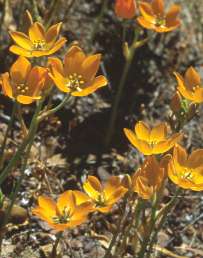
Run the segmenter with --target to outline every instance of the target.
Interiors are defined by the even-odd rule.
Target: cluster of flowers
[[[89,176],[83,186],[85,192],[68,190],[60,195],[57,202],[46,196],[39,196],[37,208],[33,209],[33,213],[47,222],[50,226],[59,231],[76,226],[86,221],[89,213],[96,211],[106,213],[110,211],[115,203],[128,193],[136,193],[140,198],[148,200],[161,189],[168,176],[174,183],[183,188],[198,191],[203,190],[203,149],[194,150],[189,156],[184,148],[177,144],[182,138],[181,131],[168,137],[168,126],[165,122],[151,128],[145,123],[141,121],[136,123],[134,131],[125,128],[124,132],[128,139],[143,155],[147,156],[140,168],[132,175],[112,176],[103,186],[95,176]],[[10,51],[20,56],[15,63],[11,66],[10,73],[4,73],[1,77],[2,88],[5,95],[23,104],[29,104],[41,98],[53,83],[63,92],[76,96],[85,96],[106,85],[107,81],[103,75],[95,76],[99,68],[101,54],[86,56],[82,50],[77,46],[70,47],[65,56],[63,64],[58,58],[49,57],[46,67],[36,66],[32,68],[31,64],[26,58],[46,56],[52,55],[64,45],[66,41],[63,37],[56,42],[61,27],[61,23],[52,26],[46,31],[40,23],[32,21],[27,35],[20,32],[10,32],[11,36],[17,45],[10,46]],[[173,30],[179,26],[180,22],[177,17],[180,7],[174,4],[165,15],[163,0],[152,0],[150,4],[142,1],[139,5],[141,16],[136,19],[142,27],[160,32],[167,32]],[[182,98],[190,103],[199,104],[203,102],[203,91],[198,73],[191,67],[186,72],[184,79],[180,74],[175,73],[178,84],[177,90],[179,95],[178,100],[181,107]],[[116,0],[115,11],[119,17],[130,19],[134,17],[136,12],[135,0]],[[169,154],[161,156],[173,148],[173,155]]]
[[[99,68],[101,56],[100,54],[86,56],[82,49],[76,45],[69,48],[64,58],[64,62],[55,57],[49,57],[45,67],[37,66],[32,67],[31,62],[26,58],[38,58],[44,56],[50,56],[60,49],[66,43],[66,39],[63,37],[57,40],[62,23],[59,23],[52,26],[46,31],[42,24],[38,22],[33,22],[30,14],[28,12],[28,16],[31,24],[28,31],[28,35],[21,32],[9,32],[16,45],[10,46],[10,51],[15,54],[19,55],[19,57],[11,67],[9,72],[2,74],[1,79],[2,88],[4,94],[22,104],[30,104],[35,101],[40,99],[50,89],[53,83],[60,91],[76,96],[85,96],[94,92],[99,88],[107,85],[107,80],[103,75],[95,77]]]

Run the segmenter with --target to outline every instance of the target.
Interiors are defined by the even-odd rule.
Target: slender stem
[[[176,203],[177,197],[181,190],[180,188],[177,188],[175,194],[172,198],[164,207],[157,215],[156,217],[156,221],[162,216],[160,221],[158,225],[154,231],[154,233],[152,235],[151,242],[150,240],[149,250],[152,250],[154,243],[156,240],[158,233],[161,229],[167,218],[169,213],[172,208]]]
[[[51,258],[56,258],[57,256],[57,248],[59,243],[62,236],[62,232],[59,232],[56,239],[55,243],[54,243],[51,255]]]
[[[149,243],[151,235],[155,227],[156,221],[156,213],[159,201],[159,197],[158,199],[157,194],[156,192],[153,197],[152,208],[150,222],[148,231],[147,235],[144,239],[142,243],[141,248],[139,254],[139,256],[137,257],[141,258],[145,257],[145,252],[146,254],[147,247]]]
[[[131,58],[128,59],[125,65],[124,69],[120,82],[118,86],[118,90],[116,94],[112,109],[111,115],[110,116],[110,120],[108,128],[107,135],[105,141],[105,147],[108,147],[111,141],[112,136],[114,129],[115,123],[117,118],[118,108],[120,101],[127,77],[129,70],[130,67],[134,56],[135,50],[134,48],[131,55]]]
[[[116,119],[117,119],[118,109],[120,101],[123,91],[128,74],[130,68],[135,54],[136,49],[135,44],[137,41],[139,32],[135,31],[134,40],[130,48],[129,49],[129,55],[126,61],[122,75],[114,101],[111,114],[110,116],[110,120],[106,136],[105,143],[105,145],[106,149],[109,145],[111,141],[113,132],[114,130]]]
[[[117,225],[117,229],[112,238],[109,246],[104,256],[102,257],[105,258],[109,258],[111,257],[111,253],[112,249],[116,243],[118,237],[121,231],[121,228],[124,223],[127,216],[125,215],[126,207],[129,201],[128,197],[131,198],[129,197],[131,196],[126,196],[123,201],[123,205],[122,208],[123,214],[120,218]]]
[[[23,118],[21,105],[19,104],[17,105],[17,109],[18,113],[17,111],[18,118],[20,122],[24,137],[26,137],[28,133],[28,131]]]
[[[18,180],[13,193],[12,194],[11,198],[11,202],[6,212],[6,215],[3,224],[3,226],[6,225],[9,219],[11,211],[16,199],[22,182],[25,176],[25,174],[24,172],[26,168],[28,159],[29,157],[30,151],[34,141],[34,138],[36,134],[38,127],[39,124],[37,120],[38,115],[42,107],[43,101],[44,100],[41,100],[37,107],[34,115],[32,119],[29,131],[30,133],[29,142],[27,146],[25,154],[23,163],[21,167],[21,174],[19,179]]]
[[[46,118],[46,117],[51,115],[55,113],[65,106],[71,98],[71,95],[67,95],[59,105],[54,108],[44,112],[38,117],[38,121],[40,122]]]
[[[31,123],[27,137],[26,137],[21,145],[18,149],[14,156],[11,159],[9,163],[6,167],[2,172],[0,175],[0,185],[2,184],[12,169],[16,164],[20,158],[21,158],[24,151],[26,147],[29,143],[33,136],[33,133],[35,133],[35,128],[34,123],[35,125],[35,119],[36,121],[39,111],[40,111],[44,100],[42,99],[39,103],[38,107],[36,109],[35,113],[31,122]]]
[[[100,13],[99,14],[95,21],[94,20],[92,31],[90,37],[90,42],[89,42],[90,44],[88,45],[91,45],[93,40],[94,40],[95,36],[96,32],[97,34],[99,24],[100,24],[103,18],[105,11],[107,8],[108,4],[108,0],[103,0],[103,2]]]
[[[6,131],[4,138],[4,141],[3,141],[0,153],[0,169],[2,168],[4,160],[4,155],[5,149],[7,142],[8,136],[13,124],[16,111],[17,105],[17,104],[15,101],[13,105],[11,117],[8,125]]]

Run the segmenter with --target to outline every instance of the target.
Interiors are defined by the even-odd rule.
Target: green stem
[[[117,225],[117,229],[112,238],[108,248],[104,256],[102,257],[105,258],[109,258],[111,257],[111,253],[112,249],[116,243],[118,237],[121,232],[122,225],[123,225],[125,221],[127,216],[125,215],[126,207],[129,201],[130,197],[130,196],[126,196],[123,201],[123,205],[121,210],[123,211],[123,215],[120,218]],[[129,197],[129,199],[127,198]]]
[[[177,197],[182,189],[178,188],[177,189],[174,196],[173,197],[164,207],[157,215],[156,217],[156,221],[162,216],[160,221],[158,225],[154,231],[154,233],[152,235],[151,240],[149,246],[149,250],[152,250],[154,244],[157,238],[157,236],[159,232],[162,228],[167,218],[169,213],[172,208],[176,203]]]
[[[140,251],[138,255],[138,258],[142,258],[145,257],[146,252],[151,236],[156,224],[156,213],[160,198],[158,196],[156,192],[155,193],[153,197],[152,206],[151,216],[150,220],[149,227],[147,234],[147,236],[143,239]]]
[[[106,149],[109,145],[111,141],[114,130],[116,119],[117,119],[118,109],[120,101],[123,91],[128,74],[130,68],[136,51],[137,47],[135,47],[138,39],[139,34],[139,30],[135,30],[134,39],[132,44],[129,49],[129,53],[127,57],[126,56],[126,61],[122,75],[114,101],[111,114],[110,116],[110,120],[106,136],[105,143],[105,144]]]
[[[71,95],[67,95],[59,105],[54,108],[44,112],[38,117],[38,121],[40,122],[46,118],[46,117],[51,115],[55,113],[65,106],[71,98]]]
[[[110,117],[110,120],[106,137],[105,142],[105,147],[108,147],[111,141],[112,135],[114,130],[115,124],[117,118],[118,108],[123,91],[127,77],[135,52],[135,48],[134,47],[130,50],[131,52],[130,57],[127,59],[123,72],[118,88],[113,105],[112,110]]]
[[[31,123],[27,137],[26,137],[21,145],[18,149],[16,153],[11,159],[9,163],[6,167],[2,172],[0,175],[0,185],[2,184],[7,177],[10,172],[12,169],[16,164],[20,158],[21,158],[26,147],[29,143],[32,138],[34,133],[35,133],[35,128],[34,124],[36,119],[37,119],[38,114],[41,108],[43,103],[43,98],[39,103],[38,107],[37,107]]]
[[[30,151],[34,141],[34,138],[36,134],[38,127],[39,123],[37,119],[39,113],[42,107],[43,103],[43,98],[39,103],[36,109],[35,113],[33,117],[30,125],[29,132],[30,135],[28,144],[26,150],[23,163],[21,169],[21,174],[19,179],[18,180],[14,190],[11,197],[11,202],[6,212],[6,215],[3,224],[3,226],[6,225],[9,220],[11,211],[17,197],[17,195],[20,189],[21,184],[25,176],[25,174],[24,172],[26,168],[28,159],[29,157]]]
[[[102,20],[106,9],[107,9],[108,4],[108,0],[103,0],[103,2],[100,13],[94,22],[93,25],[92,31],[90,37],[90,44],[88,45],[91,45],[93,40],[94,40],[96,32],[98,31],[98,27]]]
[[[2,168],[4,160],[4,155],[5,149],[7,142],[8,136],[13,124],[16,111],[17,107],[17,103],[15,101],[13,105],[11,117],[8,125],[6,131],[4,138],[4,140],[2,144],[0,155],[0,169]]]

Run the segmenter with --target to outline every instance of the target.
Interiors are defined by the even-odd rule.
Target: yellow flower
[[[166,179],[167,171],[167,166],[169,161],[170,155],[165,155],[161,160],[159,163],[156,159],[155,156],[148,156],[145,160],[143,164],[131,177],[128,175],[124,175],[123,180],[122,178],[121,184],[132,192],[136,192],[141,198],[146,199],[150,199],[153,195],[154,193],[158,191],[163,184],[165,177]]]
[[[155,32],[161,33],[168,32],[174,30],[178,27],[180,26],[180,21],[177,17],[180,11],[180,6],[175,4],[173,4],[167,13],[165,13],[164,8],[164,1],[162,0],[152,0],[151,3],[143,2],[139,3],[139,7],[141,14],[141,16],[137,18],[138,23],[143,27],[147,29],[157,31]]]
[[[58,231],[62,231],[68,228],[72,228],[85,222],[87,219],[88,214],[92,211],[93,206],[88,200],[88,198],[83,192],[69,190],[60,195],[56,203],[50,198],[46,196],[40,196],[38,199],[38,206],[32,210],[33,214],[37,216],[48,223],[50,227],[54,228]]]
[[[196,191],[202,191],[203,189],[203,149],[198,149],[194,151],[189,155],[188,154],[184,148],[179,145],[175,145],[173,153],[173,157],[169,163],[168,171],[168,175],[171,180],[176,184],[181,187],[185,189],[190,189]]]
[[[11,66],[10,70],[10,74],[7,72],[1,75],[2,83],[2,89],[4,94],[9,97],[13,99],[16,99],[19,103],[26,104],[30,104],[34,101],[39,100],[41,97],[41,92],[44,86],[46,78],[47,78],[47,69],[39,66],[31,67],[31,63],[24,57],[20,56],[15,63]]]
[[[119,177],[117,176],[111,176],[107,182],[103,185],[100,182],[96,177],[92,176],[88,176],[88,178],[84,184],[83,185],[84,190],[88,195],[91,199],[92,201],[95,205],[95,210],[105,213],[109,212],[112,208],[112,207],[117,201],[123,197],[127,190],[122,186],[121,185],[121,181]]]
[[[93,55],[87,56],[84,53],[80,48],[76,46],[72,46],[68,51],[64,59],[64,66],[58,58],[49,58],[49,62],[51,66],[51,71],[49,74],[52,79],[56,85],[60,90],[64,92],[69,93],[74,96],[85,96],[91,94],[99,88],[107,85],[107,81],[105,77],[101,75],[96,77],[95,77],[99,67],[101,56],[100,54]]]
[[[184,76],[184,78],[178,73],[176,71],[175,75],[178,83],[178,90],[184,98],[185,98],[193,102],[194,103],[202,103],[203,101],[203,88],[201,85],[201,79],[199,75],[196,70],[192,67],[191,67],[189,68],[188,68]]]
[[[10,34],[12,38],[17,45],[13,45],[10,47],[10,51],[15,54],[27,57],[34,57],[47,56],[52,54],[59,50],[65,43],[66,41],[67,40],[63,37],[58,40],[57,39],[62,23],[59,23],[52,26],[51,26],[46,32],[44,27],[41,23],[37,22],[32,23],[32,18],[31,21],[31,25],[28,31],[28,35],[25,34],[21,32],[15,31],[17,32],[10,32]]]
[[[141,121],[139,121],[135,126],[135,132],[129,129],[125,128],[124,127],[124,132],[128,139],[134,147],[135,147],[141,152],[145,155],[159,154],[164,153],[171,149],[174,145],[175,143],[181,139],[182,135],[181,133],[177,133],[172,135],[171,137],[167,138],[167,127],[166,123],[161,123],[153,128],[151,130],[148,125]]]

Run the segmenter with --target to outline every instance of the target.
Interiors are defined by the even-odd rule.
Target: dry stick
[[[7,142],[8,136],[13,124],[16,110],[17,108],[17,104],[15,101],[13,105],[11,117],[8,125],[6,131],[4,138],[4,140],[2,144],[0,155],[0,169],[2,168],[4,161],[4,155],[5,149]]]

